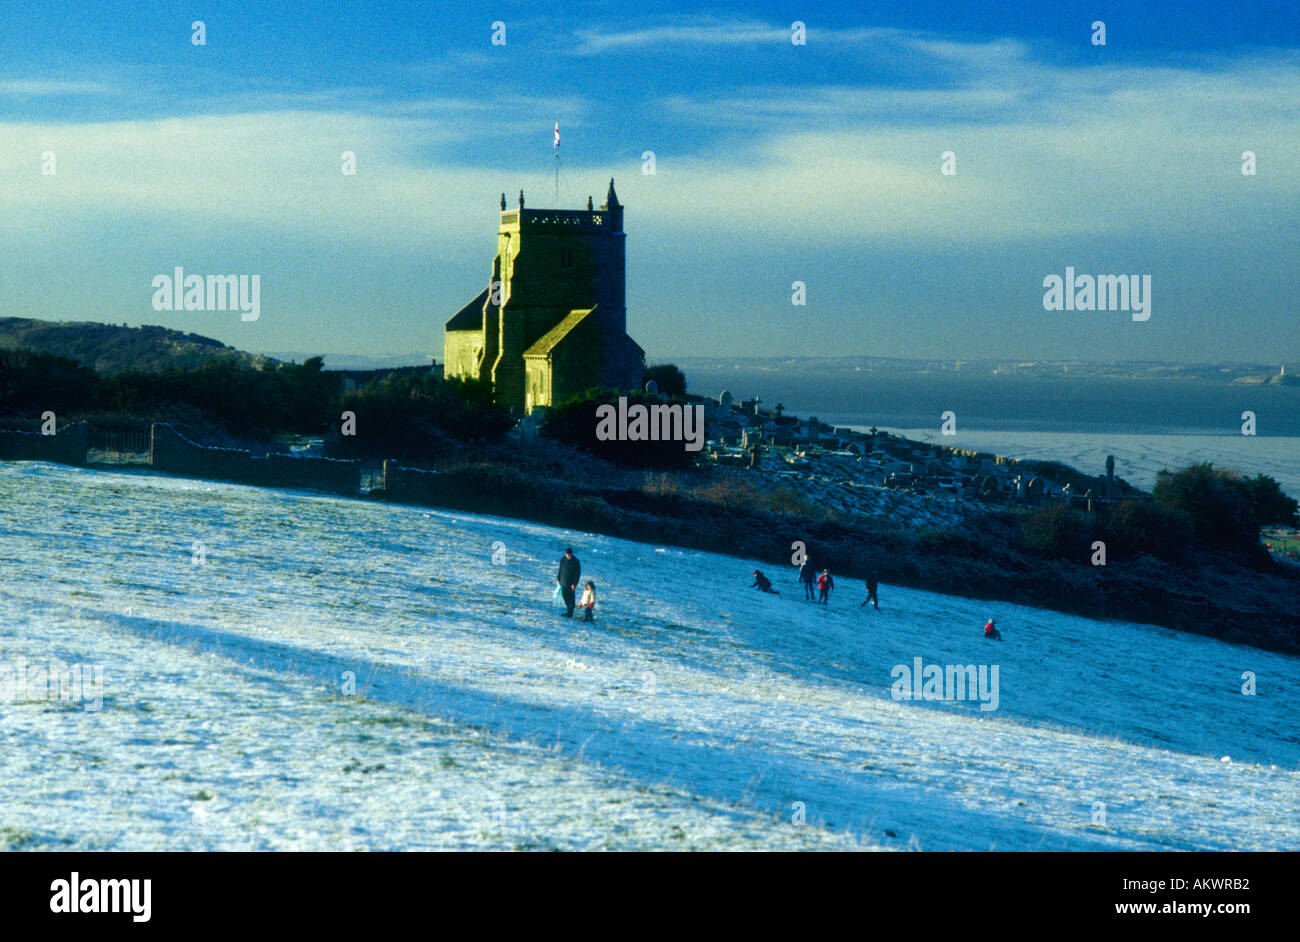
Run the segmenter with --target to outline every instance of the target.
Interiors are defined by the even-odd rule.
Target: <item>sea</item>
[[[691,392],[712,397],[727,389],[737,401],[758,396],[766,406],[784,405],[786,414],[815,417],[827,424],[858,429],[874,427],[919,440],[979,450],[1012,457],[1062,461],[1087,474],[1103,474],[1107,455],[1116,457],[1116,474],[1143,489],[1151,489],[1161,469],[1175,470],[1204,460],[1248,475],[1265,474],[1275,478],[1287,493],[1300,498],[1300,386],[1234,384],[1197,379],[1107,376],[1029,376],[951,371],[881,371],[846,369],[782,369],[751,365],[706,366],[682,362]],[[944,412],[954,413],[955,435],[941,434]],[[1254,435],[1242,434],[1244,412],[1254,413]]]

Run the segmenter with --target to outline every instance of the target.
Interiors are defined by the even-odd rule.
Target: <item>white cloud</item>
[[[577,55],[597,55],[619,50],[673,46],[692,47],[749,46],[791,43],[793,18],[788,24],[774,24],[758,21],[737,19],[693,17],[649,26],[607,30],[583,29],[576,32],[579,43],[571,52]],[[805,24],[806,44],[860,45],[912,35],[898,30],[871,27],[846,29],[825,28],[812,21]]]
[[[1294,52],[1262,55],[1213,68],[1068,68],[1029,61],[1013,43],[944,44],[934,54],[981,64],[961,81],[941,90],[850,87],[731,89],[726,95],[675,96],[655,104],[668,114],[705,127],[722,145],[707,156],[675,156],[670,147],[657,147],[658,174],[642,178],[638,160],[582,168],[583,195],[614,175],[635,225],[718,238],[769,226],[772,237],[816,243],[830,239],[868,241],[980,240],[1166,229],[1211,232],[1225,223],[1220,208],[1246,191],[1281,207],[1300,205],[1300,176],[1282,169],[1300,166],[1300,85]],[[121,216],[195,219],[268,238],[278,234],[436,252],[478,237],[491,222],[491,197],[500,190],[550,193],[549,177],[460,164],[438,155],[481,136],[492,105],[470,99],[431,98],[389,104],[370,112],[305,108],[94,123],[0,122],[0,211],[13,226],[51,234],[75,223]],[[1243,149],[1258,151],[1260,176],[1243,181],[1238,160]],[[581,99],[534,100],[535,106],[583,113]],[[939,174],[940,153],[957,152],[957,177]],[[40,154],[56,152],[58,176],[41,177]],[[340,154],[357,153],[357,176],[340,175]]]
[[[113,93],[113,88],[96,82],[74,81],[29,80],[0,80],[0,96],[21,97],[41,97],[64,96],[87,94],[100,95]]]

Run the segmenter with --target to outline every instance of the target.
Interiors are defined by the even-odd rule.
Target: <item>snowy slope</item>
[[[10,744],[0,767],[0,842],[35,848],[305,848],[553,847],[575,848],[1300,849],[1300,748],[1297,659],[1166,631],[882,586],[882,611],[860,609],[861,583],[842,585],[825,610],[797,600],[793,572],[769,572],[783,595],[766,597],[745,588],[754,565],[746,560],[561,531],[521,522],[188,480],[27,464],[0,464],[0,664],[23,656],[104,665],[104,709],[34,701],[0,704],[0,727]],[[999,666],[999,709],[983,712],[976,702],[902,702],[891,697],[892,668],[922,662]],[[571,542],[600,591],[595,625],[561,619],[549,604],[557,558]],[[1007,641],[984,642],[978,628],[994,613]],[[1241,694],[1243,670],[1257,675],[1257,696]],[[193,541],[204,542],[206,564],[193,565]],[[362,698],[342,690],[349,671]]]

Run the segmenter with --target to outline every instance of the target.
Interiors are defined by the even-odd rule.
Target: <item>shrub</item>
[[[775,513],[790,516],[797,516],[815,519],[829,519],[832,515],[830,509],[817,504],[802,493],[787,485],[781,485],[766,493],[766,498],[763,503],[767,509]]]
[[[547,481],[539,481],[509,465],[483,461],[472,461],[454,464],[444,469],[438,479],[441,505],[467,510],[512,516],[527,517],[548,510],[554,505],[556,494]]]
[[[1282,491],[1277,481],[1269,476],[1259,475],[1252,479],[1231,479],[1250,507],[1255,519],[1260,526],[1278,525],[1294,527],[1300,525],[1300,504]]]
[[[342,397],[340,410],[356,413],[356,435],[342,437],[330,449],[338,457],[387,457],[409,462],[429,462],[446,450],[448,440],[467,442],[493,441],[502,438],[513,423],[505,409],[483,400],[481,388],[456,380],[443,380],[432,374],[424,373],[414,375],[390,374]]]
[[[1106,542],[1109,555],[1122,558],[1144,553],[1168,560],[1181,558],[1184,554],[1187,543],[1193,538],[1194,530],[1190,517],[1184,512],[1162,508],[1149,501],[1125,500],[1113,506],[1105,516],[1101,537]]]
[[[560,511],[568,526],[577,529],[593,528],[611,521],[615,518],[615,512],[602,498],[589,495],[571,495],[564,498],[560,504]]]
[[[756,511],[762,509],[766,503],[764,492],[749,481],[733,476],[726,476],[717,479],[704,486],[694,488],[691,492],[691,497],[731,510]]]
[[[647,474],[645,480],[640,489],[645,493],[657,497],[675,497],[680,495],[682,491],[681,483],[676,477],[663,473]]]
[[[667,396],[680,397],[686,394],[686,379],[683,373],[675,364],[658,364],[647,367],[643,372],[642,388],[653,379],[657,384],[659,393]]]
[[[1214,468],[1210,462],[1194,465],[1172,474],[1161,471],[1152,494],[1156,505],[1165,510],[1182,512],[1189,516],[1197,534],[1208,542],[1224,545],[1247,545],[1257,543],[1259,524],[1234,473]]]
[[[76,361],[55,355],[24,350],[0,350],[0,413],[17,414],[31,412],[38,415],[47,409],[59,413],[83,409],[94,405],[100,390],[100,380],[92,370],[80,366]]]
[[[985,546],[977,534],[959,528],[923,528],[916,533],[916,541],[921,552],[942,554],[945,553],[970,558],[978,558],[985,555]]]
[[[1091,542],[1090,525],[1082,515],[1065,504],[1051,504],[1032,511],[1026,515],[1020,530],[1020,542],[1027,548],[1052,557],[1082,561],[1087,559]]]
[[[621,392],[609,389],[591,389],[549,410],[541,428],[542,435],[577,447],[597,456],[616,463],[635,467],[652,468],[687,467],[693,462],[694,453],[686,450],[683,441],[613,440],[600,440],[597,436],[598,425],[597,411],[601,405],[617,406],[620,396],[626,396],[629,405],[679,405],[683,408],[690,408],[688,404],[673,401],[662,396],[640,392]]]

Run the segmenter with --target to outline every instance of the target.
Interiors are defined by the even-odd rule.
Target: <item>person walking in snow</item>
[[[877,611],[879,608],[877,596],[877,579],[875,573],[871,571],[868,575],[865,581],[867,594],[865,600],[861,603],[864,608],[870,602]]]
[[[828,596],[830,591],[834,586],[833,580],[828,569],[823,571],[817,581],[820,592],[818,602],[822,604],[828,604]]]
[[[595,602],[595,587],[593,581],[586,581],[584,591],[578,606],[583,609],[583,616],[582,620],[586,622],[592,622]]]
[[[994,621],[991,617],[984,627],[984,638],[991,640],[1002,640],[1000,632],[996,627]]]
[[[805,592],[805,599],[815,601],[816,597],[814,591],[817,575],[814,567],[811,561],[806,559],[801,565],[799,571],[799,581],[803,585]]]
[[[750,587],[759,589],[759,591],[771,594],[779,594],[772,589],[770,580],[759,571],[755,569],[753,573],[755,580]]]
[[[557,582],[561,587],[562,594],[566,608],[566,617],[572,617],[575,605],[575,592],[581,572],[581,563],[573,553],[572,547],[567,547],[560,562],[557,577]]]

